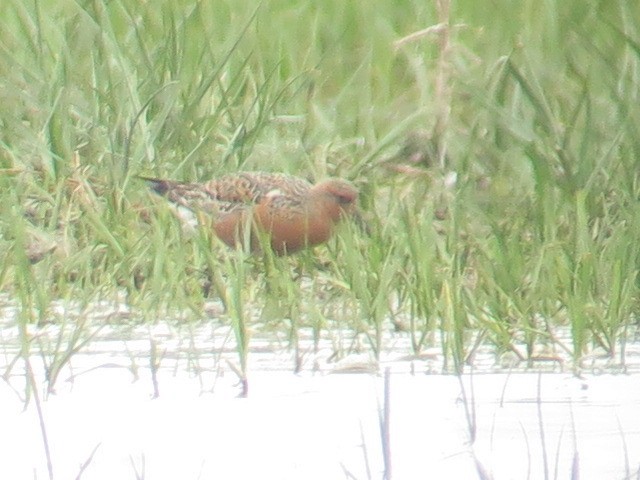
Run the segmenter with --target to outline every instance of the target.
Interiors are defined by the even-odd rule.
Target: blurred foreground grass
[[[126,301],[144,319],[201,319],[205,300],[221,298],[235,327],[239,353],[246,358],[249,328],[257,322],[287,332],[294,346],[298,327],[345,328],[365,337],[374,355],[380,354],[382,334],[392,328],[408,331],[416,354],[437,339],[454,368],[460,370],[479,340],[493,343],[498,354],[509,352],[529,362],[548,347],[565,350],[577,361],[596,347],[624,362],[624,345],[637,322],[640,219],[638,209],[640,146],[640,4],[623,0],[517,1],[366,2],[214,1],[4,1],[0,5],[0,288],[20,304],[20,325],[48,321],[51,302],[62,299],[85,307],[103,300]],[[135,176],[143,174],[198,181],[240,169],[286,171],[314,179],[329,175],[348,177],[362,189],[361,203],[372,227],[369,237],[348,226],[334,242],[290,259],[248,258],[222,247],[205,232],[187,236],[162,202],[152,198]],[[573,343],[563,343],[555,332],[569,326]],[[246,317],[248,305],[261,311],[260,319]]]

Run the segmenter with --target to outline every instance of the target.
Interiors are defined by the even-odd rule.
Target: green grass
[[[417,354],[438,339],[451,370],[462,370],[478,337],[531,362],[543,346],[560,343],[556,331],[568,326],[573,341],[561,345],[576,361],[596,346],[615,357],[637,322],[640,217],[636,210],[639,192],[640,126],[640,6],[626,1],[454,1],[448,17],[429,2],[345,2],[233,1],[87,2],[10,0],[0,3],[0,183],[0,288],[21,304],[20,324],[51,321],[50,303],[58,298],[86,306],[100,300],[116,301],[122,294],[141,319],[200,317],[207,298],[222,298],[233,324],[244,374],[251,327],[285,331],[295,351],[299,328],[312,327],[318,336],[340,327],[365,337],[374,357],[381,355],[383,333],[395,324],[407,330]],[[350,227],[326,247],[288,259],[247,259],[203,234],[187,235],[160,200],[150,198],[136,174],[195,180],[241,169],[285,171],[312,178],[334,175],[349,178],[361,188],[361,204],[370,225],[370,236]],[[448,19],[445,38],[431,32],[400,43],[411,34]],[[247,315],[248,307],[261,311],[259,325]],[[297,281],[296,270],[312,284]]]

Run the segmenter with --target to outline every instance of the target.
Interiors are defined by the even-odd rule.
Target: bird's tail
[[[149,188],[157,194],[166,198],[169,202],[193,211],[201,211],[208,214],[217,214],[220,208],[220,203],[216,197],[207,190],[206,185],[194,183],[168,180],[142,176],[137,177],[146,182]]]
[[[149,177],[143,176],[138,176],[139,179],[144,181],[151,190],[160,195],[163,196],[167,195],[171,190],[173,190],[180,185],[184,185],[184,182],[179,182]]]

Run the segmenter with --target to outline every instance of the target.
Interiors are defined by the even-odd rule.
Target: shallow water
[[[384,467],[379,423],[384,383],[364,338],[354,344],[347,331],[313,345],[311,332],[301,331],[299,360],[287,346],[287,339],[262,331],[254,332],[249,368],[249,398],[238,398],[237,357],[230,328],[215,321],[195,325],[111,326],[101,329],[61,370],[53,393],[43,401],[43,414],[56,478],[76,478],[84,462],[83,479],[135,478],[135,472],[147,479],[246,478],[288,479],[381,478]],[[407,334],[389,334],[381,358],[381,369],[390,371],[390,441],[392,474],[395,479],[432,478],[478,478],[477,464],[496,479],[570,478],[574,461],[581,479],[637,478],[640,465],[640,384],[637,342],[627,345],[627,374],[609,374],[622,369],[614,362],[594,355],[585,366],[581,379],[567,371],[568,360],[535,363],[530,370],[519,364],[507,372],[489,347],[479,349],[472,373],[461,376],[443,375],[443,361],[436,345],[418,358],[411,355]],[[0,384],[0,453],[0,478],[48,478],[41,431],[33,400],[24,410],[24,362],[12,363],[19,350],[17,331],[8,306],[0,332],[0,366],[6,381]],[[43,364],[52,362],[61,325],[33,328],[32,364],[38,385],[45,386]],[[333,358],[336,345],[341,342],[343,357]],[[299,374],[292,373],[296,364],[302,368]],[[74,331],[67,325],[65,339]],[[152,360],[159,365],[153,376]]]

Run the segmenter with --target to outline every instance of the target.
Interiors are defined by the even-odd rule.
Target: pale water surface
[[[237,357],[229,328],[214,321],[193,326],[115,326],[102,329],[60,372],[53,393],[42,402],[55,479],[74,479],[81,473],[82,479],[353,479],[382,478],[384,468],[379,418],[383,401],[384,376],[376,374],[365,341],[359,351],[345,332],[343,340],[326,338],[314,349],[310,338],[301,338],[301,373],[293,373],[295,355],[287,349],[287,340],[255,331],[250,358],[248,398],[238,398]],[[479,351],[474,371],[461,377],[440,374],[443,362],[436,347],[419,358],[412,358],[406,334],[388,334],[380,370],[390,369],[390,442],[393,479],[478,479],[477,463],[494,479],[569,479],[574,463],[582,480],[640,478],[640,382],[637,341],[627,345],[627,373],[607,359],[593,358],[579,379],[558,362],[542,362],[527,370],[521,364],[509,371],[497,363],[489,348]],[[24,410],[24,362],[14,363],[18,336],[9,306],[0,333],[0,368],[6,379],[0,385],[0,479],[48,479],[41,429],[33,400]],[[51,325],[33,330],[32,361],[39,386],[45,387],[43,361],[50,363],[61,326]],[[153,399],[152,338],[159,366],[155,380],[159,397]],[[339,361],[331,357],[338,340],[350,346]]]

